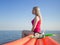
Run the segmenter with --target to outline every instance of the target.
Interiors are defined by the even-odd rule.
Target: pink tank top
[[[40,27],[41,23],[41,21],[40,19],[37,23],[36,28],[34,30],[35,34],[36,32],[39,33],[41,32],[41,27],[40,29],[41,25]],[[32,25],[34,25],[34,18],[32,21]]]

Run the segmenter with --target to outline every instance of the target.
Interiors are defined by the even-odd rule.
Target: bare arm
[[[32,27],[32,30],[33,32],[35,28],[39,19],[38,20],[38,16],[36,16],[34,20],[34,23]]]

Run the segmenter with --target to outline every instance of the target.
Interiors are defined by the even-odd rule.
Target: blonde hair
[[[34,9],[32,10],[35,10],[35,15],[38,16],[39,16],[40,20],[42,18],[41,15],[40,8],[37,6],[32,8]]]

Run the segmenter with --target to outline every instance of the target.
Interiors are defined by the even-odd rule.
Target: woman
[[[41,30],[42,18],[39,7],[35,6],[37,7],[33,7],[32,13],[33,15],[34,13],[35,17],[32,21],[32,30],[34,33],[35,36],[35,33],[39,33],[40,35],[41,31]]]
[[[36,15],[35,16],[35,17],[32,21],[32,32],[30,31],[23,31],[22,33],[22,37],[24,37],[28,35],[33,34],[35,35],[37,33],[41,33],[41,29],[42,19],[39,7],[35,6],[37,7],[33,7],[32,14]]]

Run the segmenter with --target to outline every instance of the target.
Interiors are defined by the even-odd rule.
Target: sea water
[[[22,34],[22,31],[16,31],[18,30],[14,31],[0,31],[0,44],[12,41],[16,40],[20,38],[21,38]]]
[[[0,30],[0,44],[6,43],[12,41],[22,38],[22,31],[20,30],[13,30],[15,31],[11,30],[10,31],[6,30],[4,31]],[[47,31],[44,33],[52,33],[57,35],[58,36],[52,38],[56,39],[60,44],[60,39],[59,41],[60,37],[60,31]]]

